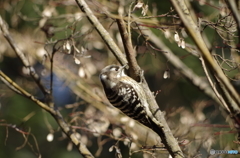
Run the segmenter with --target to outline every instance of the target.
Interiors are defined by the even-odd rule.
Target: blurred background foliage
[[[49,69],[45,67],[43,53],[57,40],[73,37],[77,48],[87,54],[79,59],[81,64],[76,64],[76,60],[71,55],[58,53],[54,56],[57,66],[62,69],[66,69],[85,81],[93,91],[102,91],[98,77],[100,71],[104,66],[118,63],[87,19],[81,12],[73,0],[66,1],[22,0],[0,0],[0,14],[9,26],[10,32],[18,45],[23,51],[40,76],[45,86],[49,89]],[[219,105],[187,80],[177,69],[173,67],[163,55],[164,51],[158,51],[145,46],[144,38],[138,38],[139,34],[133,30],[132,35],[133,43],[137,50],[137,60],[144,72],[151,90],[158,93],[156,98],[161,110],[166,113],[166,118],[175,135],[180,140],[187,139],[190,143],[183,148],[194,156],[198,154],[208,155],[209,149],[239,149],[233,141],[236,137],[234,132],[230,133],[231,129],[226,120],[226,114],[219,109]],[[0,81],[0,157],[16,158],[23,157],[27,158],[36,157],[37,153],[41,153],[41,157],[56,157],[60,158],[71,157],[81,157],[77,151],[61,131],[52,117],[26,98],[14,93]],[[1,34],[0,39],[0,69],[16,82],[39,99],[44,100],[43,96],[32,79],[27,74],[22,64]],[[71,122],[74,114],[78,112],[84,116],[83,120],[88,119],[87,111],[94,109],[68,87],[70,83],[57,75],[54,75],[53,87],[55,104],[60,109],[65,119]],[[152,24],[147,24],[179,58],[183,62],[198,75],[204,78],[205,76],[198,58],[192,55],[184,49],[179,48],[174,39],[175,32],[181,32],[182,28],[181,23],[175,24],[180,20],[164,16],[157,19],[159,24],[164,24],[168,29],[154,28]],[[92,10],[97,13],[100,21],[109,32],[119,46],[123,50],[122,42],[114,19],[109,18],[101,13],[108,12],[117,14],[119,1],[93,1],[88,2]],[[222,8],[226,7],[223,1],[215,0],[204,1],[198,0],[190,1],[197,16],[205,20],[215,22],[222,16]],[[118,141],[111,139],[101,145],[100,141],[110,139],[106,136],[95,136],[90,132],[81,129],[79,130],[91,152],[98,157],[114,157],[115,153],[107,150]],[[215,29],[207,27],[203,31],[216,54],[222,55],[223,50],[228,58],[230,49],[224,47],[224,42]],[[161,15],[170,11],[171,5],[169,1],[158,1],[150,0],[143,2],[149,6],[148,10],[154,15]],[[129,147],[120,142],[119,147],[124,157],[128,157]],[[122,4],[126,14],[131,1],[126,0]],[[146,153],[139,152],[131,157],[146,157]],[[234,77],[238,72],[238,68],[234,71],[227,72],[230,77]],[[187,44],[194,44],[189,37],[183,37]],[[167,79],[163,79],[164,71],[169,71],[170,75]],[[16,129],[29,133],[27,138]],[[141,17],[141,11],[137,10],[132,13]],[[46,137],[54,135],[54,139],[50,142]],[[95,116],[101,116],[99,111],[95,109]],[[111,130],[117,125],[113,124],[107,127]],[[175,15],[174,11],[169,15]],[[92,58],[86,58],[89,54]],[[216,123],[220,126],[212,126]],[[66,77],[71,80],[71,76]]]

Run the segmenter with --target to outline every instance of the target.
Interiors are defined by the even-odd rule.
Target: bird
[[[125,70],[126,65],[122,66],[114,65],[109,65],[102,69],[102,70],[99,76],[101,82],[105,93],[107,98],[112,105],[117,108],[126,115],[131,118],[137,121],[146,126],[154,131],[160,136],[160,135],[164,136],[162,128],[164,127],[157,121],[157,120],[153,115],[149,108],[149,105],[147,101],[147,98],[143,89],[140,83],[136,81],[127,75],[124,70]]]

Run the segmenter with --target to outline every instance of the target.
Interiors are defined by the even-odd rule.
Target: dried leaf
[[[174,35],[174,40],[177,42],[181,41],[180,40],[179,35],[176,31]]]

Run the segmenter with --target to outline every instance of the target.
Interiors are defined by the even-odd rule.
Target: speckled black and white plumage
[[[104,89],[106,95],[109,101],[112,105],[120,110],[125,114],[130,117],[138,121],[148,127],[152,129],[159,134],[159,124],[152,114],[149,109],[149,106],[147,102],[145,94],[140,84],[128,76],[124,73],[124,67],[119,66],[115,65],[109,65],[102,70],[99,76]]]

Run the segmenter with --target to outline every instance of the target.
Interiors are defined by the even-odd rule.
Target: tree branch
[[[17,45],[11,36],[8,30],[7,24],[5,22],[0,15],[0,28],[3,34],[3,35],[10,45],[15,52],[16,54],[22,62],[25,67],[29,69],[30,76],[34,79],[34,80],[45,96],[49,94],[49,92],[48,92],[40,81],[40,78],[33,67],[30,64],[23,52],[19,49]]]
[[[240,108],[240,101],[239,96],[224,74],[221,68],[217,64],[214,60],[201,36],[200,32],[197,26],[194,22],[190,14],[188,9],[185,4],[184,1],[178,0],[171,0],[172,3],[177,12],[178,12],[179,16],[184,24],[186,29],[198,48],[202,55],[202,57],[212,74],[215,74],[212,76],[216,76],[217,80],[219,80],[224,88],[229,94],[231,98],[228,102],[233,104],[229,105],[230,106],[234,107],[228,109],[233,109],[235,110],[231,112],[236,114],[236,111],[240,111],[239,106]],[[236,103],[232,103],[232,101],[234,102]],[[224,95],[226,94],[221,94]]]
[[[25,97],[31,100],[41,107],[43,109],[50,113],[55,119],[57,123],[58,123],[62,130],[70,139],[74,144],[78,150],[82,155],[85,158],[93,158],[93,156],[86,147],[78,138],[76,135],[77,133],[73,131],[70,127],[64,120],[61,114],[58,110],[55,110],[37,99],[29,93],[23,89],[17,84],[8,77],[0,70],[0,78],[4,83],[8,83],[7,86],[16,92],[21,94]]]

